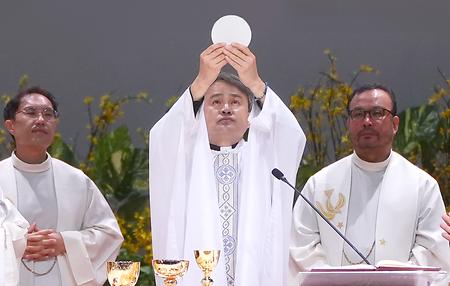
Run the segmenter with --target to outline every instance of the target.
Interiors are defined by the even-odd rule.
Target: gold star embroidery
[[[385,246],[387,242],[386,240],[382,239],[379,240],[380,245]]]
[[[337,225],[338,228],[341,229],[342,229],[344,225],[343,222],[339,222]]]

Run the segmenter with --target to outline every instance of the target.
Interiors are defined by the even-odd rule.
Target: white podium
[[[447,285],[444,281],[444,279],[448,273],[444,271],[425,271],[421,270],[411,271],[377,271],[354,270],[350,271],[334,271],[312,272],[302,272],[299,274],[300,280],[300,286],[414,286]]]

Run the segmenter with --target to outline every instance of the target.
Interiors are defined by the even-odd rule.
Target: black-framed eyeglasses
[[[36,119],[41,115],[44,120],[49,121],[55,120],[58,116],[58,112],[56,111],[52,108],[45,108],[41,109],[33,107],[25,107],[25,108],[21,110],[16,112],[16,114],[21,113],[30,118]]]
[[[371,119],[376,120],[383,120],[388,114],[395,115],[390,110],[380,107],[375,107],[375,108],[368,110],[366,110],[358,108],[354,109],[349,112],[350,118],[353,120],[364,120],[367,114],[369,115]]]

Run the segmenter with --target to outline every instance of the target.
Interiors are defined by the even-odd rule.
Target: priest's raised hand
[[[290,180],[294,180],[305,144],[305,137],[296,119],[274,91],[262,81],[258,72],[255,56],[250,49],[238,44],[213,44],[201,53],[198,72],[192,84],[171,108],[150,130],[150,193],[153,255],[154,259],[187,259],[194,262],[194,250],[218,249],[222,251],[213,279],[217,285],[253,285],[268,286],[286,284],[287,270],[288,239],[293,195],[290,189],[273,181],[270,172],[274,166],[282,168]],[[202,273],[194,266],[183,277],[183,285],[196,285]],[[221,71],[224,66],[230,66],[237,74],[232,74]]]

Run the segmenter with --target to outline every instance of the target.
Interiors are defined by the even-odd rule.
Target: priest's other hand
[[[30,234],[30,233],[39,231],[39,229],[34,221],[28,228],[28,234]]]
[[[239,78],[243,84],[247,86],[253,93],[257,98],[262,98],[264,94],[265,84],[261,79],[258,73],[256,61],[256,57],[249,48],[241,44],[237,43],[233,43],[225,46],[224,51],[226,61],[237,71]]]
[[[27,246],[24,254],[23,259],[35,261],[42,261],[65,253],[65,245],[61,234],[51,229],[43,229],[45,230],[40,230],[29,233],[27,239]]]
[[[445,213],[442,217],[443,219],[443,223],[440,224],[441,228],[445,231],[442,234],[443,237],[449,241],[450,241],[450,213],[446,214]]]
[[[191,95],[195,101],[200,100],[204,95],[211,84],[213,84],[220,72],[223,66],[227,65],[223,51],[225,44],[223,43],[218,43],[210,46],[202,52],[200,56],[199,71],[197,76],[191,85]]]

